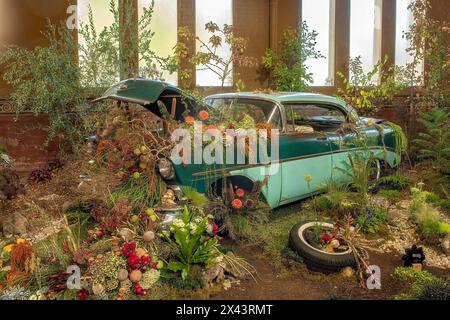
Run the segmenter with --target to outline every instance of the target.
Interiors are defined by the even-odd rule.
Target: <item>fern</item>
[[[433,163],[440,173],[446,175],[450,175],[450,132],[448,129],[450,125],[450,113],[448,108],[435,108],[429,111],[420,113],[420,117],[418,120],[425,128],[424,132],[419,133],[419,138],[415,140],[415,143],[419,148],[418,158],[423,160],[429,163]]]

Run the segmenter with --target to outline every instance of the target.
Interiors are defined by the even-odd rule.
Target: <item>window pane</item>
[[[151,45],[152,51],[154,51],[157,56],[166,57],[173,54],[173,49],[177,42],[177,0],[155,0],[154,11],[151,27],[151,29],[155,34],[152,40]],[[166,70],[163,74],[164,80],[175,85],[176,85],[178,81],[176,73],[170,75]],[[139,10],[139,14],[142,14],[143,8],[147,8],[151,6],[152,0],[138,0]]]
[[[78,0],[77,10],[79,27],[82,25],[88,28],[88,36],[91,43],[89,47],[85,38],[79,32],[78,41],[80,46],[79,55],[80,64],[83,76],[82,81],[83,86],[96,88],[99,87],[107,87],[120,80],[119,69],[113,60],[107,62],[104,57],[100,57],[102,63],[96,63],[96,56],[91,56],[99,52],[95,49],[98,44],[101,32],[106,28],[109,28],[114,22],[114,16],[110,11],[110,0]],[[90,28],[89,13],[89,8],[91,8],[92,12],[96,36],[95,40]],[[119,5],[118,0],[115,0],[116,10]]]
[[[374,65],[379,62],[381,53],[381,2],[378,0],[351,0],[350,39],[350,57],[354,58],[358,56],[362,58],[363,69],[366,73],[373,69]]]
[[[233,21],[232,16],[232,0],[213,0],[215,1],[207,0],[196,0],[196,34],[202,41],[207,42],[211,35],[210,33],[205,30],[205,25],[211,21],[219,25],[220,28],[223,28],[224,24],[232,25]],[[206,70],[201,66],[197,66],[196,81],[198,86],[221,86],[222,84],[219,76],[211,70]],[[217,54],[225,60],[229,59],[231,55],[230,47],[227,45],[223,45],[218,49]],[[233,81],[232,76],[225,80],[225,86],[231,86]],[[213,67],[219,74],[223,72],[217,68]],[[197,51],[200,51],[200,45],[197,41]]]
[[[334,39],[332,39],[331,20],[331,2],[334,0],[302,0],[302,20],[306,22],[310,31],[314,30],[318,32],[316,49],[326,58],[308,60],[306,64],[309,70],[313,75],[313,85],[316,86],[333,85],[334,81],[334,61],[333,57]]]
[[[401,66],[405,66],[408,64],[413,62],[413,56],[409,53],[405,51],[410,45],[407,39],[404,38],[404,32],[407,32],[409,30],[409,26],[413,23],[413,16],[410,10],[408,10],[408,6],[414,1],[412,0],[397,0],[396,17],[396,40],[395,57],[395,61],[396,65]],[[421,73],[423,69],[423,64],[419,63],[416,70]]]
[[[114,22],[114,18],[110,11],[110,0],[78,0],[78,18],[81,23],[86,24],[90,22],[88,17],[89,11],[89,6],[91,6],[93,13],[94,20],[97,33],[100,33],[105,27],[109,26]],[[84,41],[83,39],[80,39],[80,43]],[[116,6],[118,6],[118,1],[116,1]]]

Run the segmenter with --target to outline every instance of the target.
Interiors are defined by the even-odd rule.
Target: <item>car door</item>
[[[332,155],[330,143],[327,130],[320,128],[320,121],[317,121],[317,127],[315,128],[314,120],[318,117],[324,116],[328,109],[316,104],[285,104],[286,119],[287,121],[286,132],[280,136],[280,158],[282,174],[282,191],[281,204],[287,203],[304,198],[324,188],[324,183],[331,177],[332,165]]]

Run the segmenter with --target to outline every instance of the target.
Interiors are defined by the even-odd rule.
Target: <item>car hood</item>
[[[92,102],[96,102],[110,99],[113,100],[139,104],[148,110],[160,117],[163,116],[157,102],[160,101],[164,103],[169,113],[174,98],[177,98],[177,110],[175,120],[182,120],[187,108],[189,114],[193,113],[196,107],[196,101],[194,97],[175,86],[164,82],[140,78],[133,78],[119,82],[110,88],[100,97]]]

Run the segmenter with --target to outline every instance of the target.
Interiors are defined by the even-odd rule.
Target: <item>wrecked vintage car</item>
[[[231,116],[237,112],[253,119],[254,123],[264,123],[279,132],[278,158],[270,163],[247,164],[229,163],[223,165],[191,164],[175,164],[168,159],[160,162],[159,170],[168,185],[192,187],[203,193],[211,191],[217,195],[234,192],[239,188],[249,192],[256,189],[272,209],[310,196],[323,190],[327,181],[332,180],[342,182],[350,181],[348,171],[352,164],[352,155],[363,155],[367,157],[367,165],[373,169],[373,178],[379,178],[384,169],[396,167],[400,162],[399,140],[398,133],[390,124],[382,120],[359,117],[355,109],[339,99],[319,94],[305,93],[274,93],[254,92],[252,93],[234,93],[213,95],[206,98],[207,108],[227,110],[224,114]],[[110,89],[98,100],[111,99],[127,103],[136,103],[160,117],[172,112],[174,119],[180,123],[184,122],[187,115],[195,115],[199,110],[197,101],[190,95],[178,88],[166,83],[138,78],[123,81]]]

